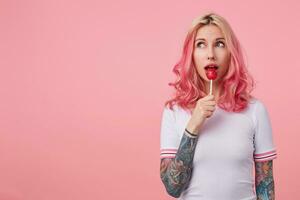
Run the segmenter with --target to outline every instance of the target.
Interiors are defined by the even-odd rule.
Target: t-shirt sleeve
[[[177,152],[180,140],[179,136],[176,130],[175,123],[175,113],[170,108],[166,107],[164,107],[162,114],[161,124],[160,137],[160,158],[174,158]]]
[[[256,106],[255,109],[255,117],[256,121],[254,139],[254,160],[255,162],[259,162],[271,160],[277,158],[277,154],[276,149],[274,145],[271,124],[268,112],[266,107],[263,102],[259,101],[258,101]]]

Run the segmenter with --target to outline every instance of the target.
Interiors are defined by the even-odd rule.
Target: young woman
[[[275,198],[272,160],[277,157],[276,151],[273,141],[271,124],[265,103],[249,94],[253,89],[254,82],[246,67],[241,47],[237,38],[227,21],[216,13],[210,12],[199,17],[194,20],[185,40],[181,59],[175,66],[173,70],[179,80],[171,84],[175,89],[174,98],[166,102],[162,114],[160,142],[161,153],[160,176],[168,194],[174,197],[184,200],[267,200]],[[208,67],[214,68],[217,76],[212,85],[213,94],[209,95],[211,84],[206,75]],[[255,163],[255,181],[253,174]]]

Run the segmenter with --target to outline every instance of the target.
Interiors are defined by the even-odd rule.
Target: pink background
[[[274,162],[275,191],[277,199],[300,199],[299,186],[300,173],[299,137],[299,86],[300,80],[297,76],[300,71],[299,49],[300,45],[299,10],[300,4],[297,0],[269,1],[211,1],[142,1],[138,0],[124,1],[75,0],[29,1],[1,0],[0,5],[1,40],[0,47],[0,98],[0,200],[73,200],[126,199],[135,200],[172,199],[167,195],[159,177],[159,135],[162,106],[172,92],[167,83],[174,80],[172,68],[179,58],[184,38],[191,21],[203,11],[212,10],[224,16],[230,23],[247,54],[249,69],[258,83],[253,94],[266,103],[272,120],[274,138],[279,157]]]

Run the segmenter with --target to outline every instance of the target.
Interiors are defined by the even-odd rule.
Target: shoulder
[[[183,109],[183,108],[176,104],[174,104],[172,108],[169,105],[165,106],[164,105],[163,111],[163,115],[165,116],[169,116],[167,117],[171,118],[176,121],[182,119],[182,117],[186,116],[187,115],[187,111]]]
[[[259,124],[264,124],[269,123],[269,113],[266,104],[263,100],[255,98],[254,100],[253,98],[252,112],[252,116],[254,120],[254,125],[256,129]]]
[[[174,115],[175,115],[183,111],[183,107],[182,109],[179,105],[175,104],[174,104],[172,108],[168,105],[164,106],[163,111],[164,112]]]
[[[240,114],[243,116],[248,118],[251,122],[253,129],[255,129],[257,125],[257,121],[260,115],[261,115],[261,111],[260,110],[265,107],[263,101],[255,97],[251,97],[253,98],[249,99],[247,106],[244,110],[239,113]]]
[[[266,106],[264,102],[260,99],[256,97],[252,97],[249,101],[248,104],[248,108],[245,110],[249,111],[248,110],[253,114],[254,114],[262,110],[266,110]]]
[[[253,105],[254,109],[254,114],[257,115],[265,114],[269,111],[267,111],[267,107],[265,103],[265,102],[260,99],[255,98],[253,101],[254,103],[253,102],[254,106]]]

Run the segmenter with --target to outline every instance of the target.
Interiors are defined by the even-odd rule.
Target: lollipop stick
[[[210,79],[210,90],[209,94],[212,95],[212,79]]]

